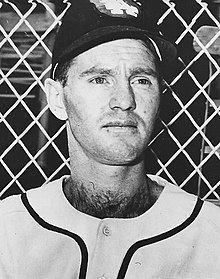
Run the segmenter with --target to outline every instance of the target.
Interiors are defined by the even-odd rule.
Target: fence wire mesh
[[[211,199],[217,202],[220,198],[220,84],[219,77],[220,69],[219,64],[220,50],[220,23],[218,19],[219,1],[208,2],[196,0],[186,1],[177,1],[160,0],[152,1],[151,8],[156,15],[162,32],[176,42],[179,48],[179,58],[164,75],[166,82],[166,88],[163,93],[160,116],[155,127],[155,132],[146,154],[146,172],[157,174],[180,186],[187,191],[199,195],[204,199]],[[0,149],[0,166],[1,182],[0,195],[2,199],[11,194],[23,192],[31,188],[37,187],[70,171],[66,139],[65,124],[55,119],[49,111],[44,95],[44,81],[50,74],[51,52],[57,27],[66,11],[71,5],[69,1],[51,1],[47,0],[19,1],[5,0],[0,2]],[[216,27],[214,36],[204,44],[197,32],[201,26],[211,26]],[[215,44],[215,56],[210,52],[209,47]]]

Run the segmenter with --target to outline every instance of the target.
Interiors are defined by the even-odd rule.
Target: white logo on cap
[[[107,14],[111,16],[125,17],[129,15],[132,16],[137,17],[139,13],[138,5],[131,0],[90,0],[91,2],[95,4],[98,10],[103,13]]]

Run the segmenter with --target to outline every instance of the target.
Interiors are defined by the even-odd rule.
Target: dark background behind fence
[[[47,108],[44,93],[43,82],[50,72],[51,51],[58,22],[68,5],[68,1],[33,1],[29,3],[23,0],[17,1],[1,1],[0,12],[0,94],[0,156],[1,198],[39,186],[46,182],[69,172],[68,163],[68,156],[64,123],[54,118]],[[149,12],[154,13],[163,33],[178,44],[179,56],[182,61],[175,62],[164,71],[165,80],[170,84],[164,92],[162,100],[160,118],[156,124],[154,136],[149,148],[146,152],[146,172],[160,175],[191,193],[198,194],[203,198],[219,200],[220,191],[219,185],[220,177],[220,156],[218,152],[220,139],[220,117],[219,107],[211,107],[209,97],[214,100],[220,99],[219,84],[219,74],[214,80],[209,82],[210,75],[219,71],[219,67],[215,67],[209,57],[204,53],[197,59],[198,52],[194,51],[193,42],[197,30],[203,25],[217,26],[219,1],[176,0],[171,2],[159,0],[151,0],[149,6]],[[23,25],[19,26],[19,20],[24,16]],[[26,54],[35,43],[36,45],[27,56]],[[207,146],[212,153],[205,152]],[[218,56],[212,58],[218,63]],[[217,145],[218,149],[214,154],[213,150]],[[207,121],[210,115],[212,120]],[[208,86],[202,87],[208,82]],[[174,3],[175,7],[171,8]]]

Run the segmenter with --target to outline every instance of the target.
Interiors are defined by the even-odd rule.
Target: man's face
[[[109,165],[125,165],[133,162],[142,155],[149,141],[157,114],[160,100],[160,87],[158,74],[156,68],[154,54],[140,41],[132,39],[123,39],[106,43],[93,48],[79,55],[69,70],[67,84],[64,88],[64,102],[68,118],[69,126],[69,144],[70,152],[72,147],[87,156],[87,158]]]

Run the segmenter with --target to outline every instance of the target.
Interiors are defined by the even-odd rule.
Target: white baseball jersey
[[[160,178],[155,176],[148,177],[164,187],[164,189],[155,204],[143,214],[134,218],[111,218],[99,219],[80,212],[70,205],[63,193],[62,184],[64,177],[39,188],[30,190],[26,194],[9,197],[0,203],[0,279],[111,279],[178,279],[182,278],[189,279],[220,279],[220,209],[216,206],[202,201]]]

